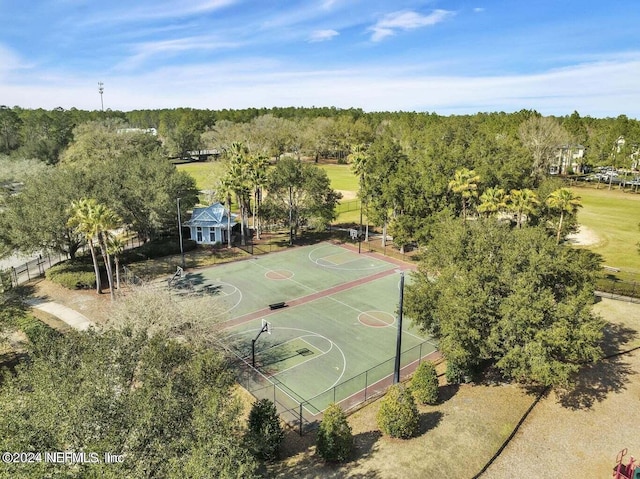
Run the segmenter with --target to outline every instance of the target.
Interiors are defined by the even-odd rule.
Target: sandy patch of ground
[[[567,240],[572,244],[580,246],[590,246],[598,244],[600,241],[600,239],[596,233],[591,229],[583,225],[580,225],[578,231],[574,233],[567,235]]]

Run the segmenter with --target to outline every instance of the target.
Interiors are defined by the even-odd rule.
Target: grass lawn
[[[640,231],[638,226],[640,222],[640,195],[613,189],[595,189],[587,187],[574,187],[573,191],[581,197],[583,206],[578,213],[578,222],[584,225],[595,232],[600,239],[599,243],[588,248],[603,256],[605,265],[618,268],[625,272],[640,274],[640,255],[638,251],[637,244],[640,239]]]
[[[351,170],[351,165],[327,164],[320,164],[319,167],[326,171],[331,181],[331,187],[336,190],[343,191],[354,192],[354,193],[358,191],[358,179]]]
[[[196,185],[199,190],[209,190],[214,189],[216,181],[223,173],[224,163],[217,160],[217,162],[200,162],[188,163],[176,165],[176,168],[180,171],[184,171],[191,175],[196,181]]]

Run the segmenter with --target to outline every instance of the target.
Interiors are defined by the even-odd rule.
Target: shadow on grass
[[[374,430],[376,431],[368,431],[354,435],[354,452],[352,457],[352,461],[358,461],[367,459],[377,448],[376,444],[382,436],[380,431]]]
[[[572,409],[590,409],[595,403],[603,401],[610,393],[618,392],[626,388],[625,385],[628,381],[628,376],[634,372],[629,363],[621,356],[614,356],[614,357],[595,363],[584,366],[576,378],[574,387],[567,391],[563,391],[558,394],[560,404],[565,407]]]
[[[587,409],[592,407],[595,403],[603,401],[611,393],[619,392],[625,388],[629,376],[634,371],[624,357],[616,355],[629,349],[639,336],[637,331],[620,324],[607,323],[603,331],[602,347],[605,358],[595,363],[584,365],[576,376],[574,387],[566,391],[562,391],[558,394],[560,403],[565,407],[572,409]]]
[[[630,343],[634,342],[638,337],[638,331],[619,324],[607,323],[603,331],[602,347],[604,356],[608,356],[625,351]]]
[[[439,388],[438,395],[438,400],[437,404],[442,404],[450,400],[456,395],[460,388],[460,384],[448,384]]]
[[[312,447],[316,441],[315,433],[310,433],[300,437],[294,431],[290,430],[286,433],[282,451],[282,460],[269,466],[270,477],[287,478],[293,477],[298,478],[338,478],[347,477],[361,479],[376,479],[382,477],[375,471],[368,471],[361,473],[351,472],[351,468],[361,461],[365,461],[377,448],[376,444],[382,435],[379,431],[370,431],[354,435],[354,448],[351,458],[344,463],[328,463],[315,453]],[[299,454],[307,454],[303,459],[291,462],[287,460]]]
[[[419,435],[422,435],[428,432],[438,426],[444,416],[443,412],[437,411],[421,413],[419,419]]]

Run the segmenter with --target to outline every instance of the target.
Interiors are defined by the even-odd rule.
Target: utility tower
[[[100,95],[101,101],[101,111],[104,111],[103,96],[104,86],[103,82],[98,82],[98,90]]]

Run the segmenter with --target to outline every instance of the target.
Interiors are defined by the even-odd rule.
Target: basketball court
[[[300,414],[311,417],[319,414],[332,402],[340,402],[351,398],[357,402],[361,393],[377,383],[385,387],[394,368],[397,332],[397,311],[400,289],[400,273],[409,267],[373,254],[359,254],[346,247],[325,243],[317,245],[297,248],[215,267],[189,274],[188,280],[221,296],[227,318],[221,326],[226,336],[225,344],[246,366],[256,364],[249,373],[252,377],[248,389],[267,389],[265,396],[275,400],[281,409],[300,409]],[[402,347],[402,367],[416,365],[436,349],[436,344],[411,327],[411,319],[405,318],[403,322]],[[405,282],[410,284],[411,276],[407,272]]]

